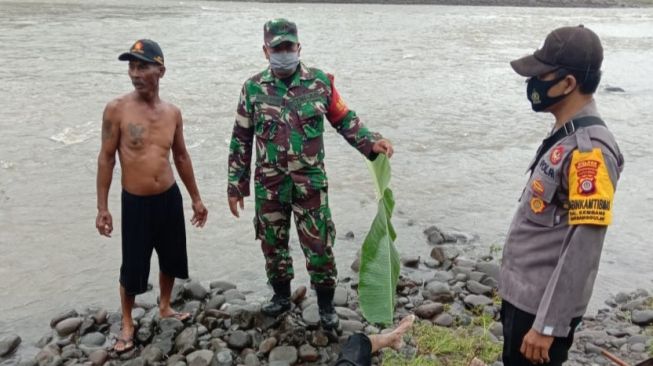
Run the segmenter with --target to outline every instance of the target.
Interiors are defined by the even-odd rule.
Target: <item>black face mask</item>
[[[532,109],[536,112],[542,111],[564,99],[569,94],[564,94],[554,97],[549,97],[548,92],[550,88],[565,78],[568,74],[563,74],[565,75],[559,76],[555,79],[547,81],[541,80],[536,77],[530,78],[527,85],[527,98],[531,103]]]

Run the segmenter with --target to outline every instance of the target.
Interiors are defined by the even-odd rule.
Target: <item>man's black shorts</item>
[[[179,188],[175,182],[166,192],[150,196],[137,196],[123,190],[121,199],[122,207],[122,263],[120,271],[120,282],[130,296],[146,292],[150,267],[150,262],[153,249],[157,251],[160,271],[168,276],[180,278],[188,278],[188,267],[187,260],[185,227],[182,198]]]

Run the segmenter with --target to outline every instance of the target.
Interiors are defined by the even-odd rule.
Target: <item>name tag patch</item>
[[[577,150],[573,152],[569,178],[569,225],[589,224],[607,226],[612,222],[612,206],[614,195],[614,190],[601,149],[596,148],[589,152],[583,153]]]

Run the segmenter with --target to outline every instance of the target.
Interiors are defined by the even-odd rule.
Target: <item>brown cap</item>
[[[599,37],[592,31],[582,25],[574,27],[564,27],[556,29],[547,36],[542,47],[532,54],[510,62],[513,69],[522,76],[530,77],[542,75],[559,68],[563,68],[574,71],[593,72],[600,70],[603,59],[603,49]]]

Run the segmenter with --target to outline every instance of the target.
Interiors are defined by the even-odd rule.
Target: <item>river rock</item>
[[[275,348],[271,351],[268,359],[270,363],[275,362],[286,362],[290,365],[294,365],[297,361],[298,357],[298,353],[296,348],[291,346],[281,346]]]
[[[342,329],[343,332],[349,332],[354,333],[363,331],[365,327],[364,324],[358,321],[352,320],[342,320],[340,322]]]
[[[316,347],[326,347],[329,343],[329,339],[327,335],[322,331],[315,331],[312,336],[310,340],[311,345],[312,345]]]
[[[90,353],[88,357],[93,366],[100,366],[104,364],[108,358],[108,352],[105,350],[99,349],[101,350],[92,351],[94,352]]]
[[[245,366],[259,366],[260,364],[260,362],[256,354],[252,353],[248,353],[245,357],[243,361]]]
[[[476,270],[483,273],[497,281],[499,280],[500,267],[498,264],[490,262],[480,262],[476,264]]]
[[[148,365],[151,365],[162,360],[163,360],[164,356],[163,352],[157,347],[153,345],[148,345],[142,350],[140,355]]]
[[[432,274],[432,281],[428,281],[430,282],[434,281],[441,282],[448,282],[454,279],[454,275],[452,272],[448,271],[434,271]]]
[[[10,354],[14,352],[16,348],[21,344],[21,338],[17,335],[11,334],[0,339],[0,358]]]
[[[637,343],[630,346],[629,349],[632,352],[645,352],[646,350],[646,345],[641,343]]]
[[[226,301],[226,297],[222,295],[213,295],[215,296],[211,297],[206,306],[206,309],[210,309],[219,310]]]
[[[235,300],[246,300],[246,297],[241,292],[236,289],[228,289],[230,290],[226,290],[223,294],[225,296],[226,302],[230,303],[231,302]]]
[[[153,336],[153,322],[143,322],[136,332],[136,338],[140,343],[145,344],[149,343]]]
[[[317,327],[320,321],[318,305],[314,303],[305,308],[302,312],[302,318],[309,328],[313,328]]]
[[[132,309],[131,315],[133,320],[137,322],[146,315],[146,310],[142,308],[138,307],[136,307]]]
[[[221,293],[223,293],[227,291],[227,290],[236,289],[237,287],[236,285],[230,282],[225,281],[221,281],[217,280],[219,281],[212,281],[210,284],[210,289],[212,290],[216,290]]]
[[[215,356],[213,352],[209,350],[199,350],[191,353],[186,356],[186,360],[189,366],[204,366],[215,365],[215,361],[214,358]]]
[[[317,350],[315,348],[308,344],[303,344],[299,349],[299,357],[302,361],[307,362],[316,362],[319,358],[319,354]]]
[[[445,257],[444,249],[441,247],[434,247],[431,251],[430,257],[435,260],[440,263],[441,263],[447,260],[446,255]]]
[[[471,308],[480,307],[493,304],[493,303],[492,299],[482,295],[469,295],[464,299],[464,303]]]
[[[184,284],[184,290],[185,288],[184,295],[192,299],[199,300],[204,300],[209,294],[208,290],[203,287],[199,281],[195,280],[191,280],[191,281]]]
[[[335,307],[336,312],[340,318],[344,319],[361,321],[362,317],[355,311],[351,309],[344,307],[336,306],[338,307]]]
[[[606,86],[604,89],[608,92],[625,92],[625,90],[623,88],[619,87]]]
[[[76,310],[72,309],[65,312],[61,313],[50,320],[50,327],[53,328],[61,321],[69,318],[78,317],[79,315]]]
[[[360,257],[356,257],[350,266],[350,268],[353,272],[358,273],[360,268]]]
[[[406,267],[412,268],[416,268],[419,266],[420,258],[419,256],[409,256],[405,257],[402,257],[401,260],[402,265]]]
[[[292,293],[291,297],[291,301],[296,304],[298,304],[302,302],[305,297],[307,293],[307,287],[302,285],[302,286],[297,287],[295,291]]]
[[[234,364],[234,357],[232,352],[228,349],[225,349],[218,352],[217,353],[215,357],[217,362],[216,365],[219,366],[230,366]]]
[[[174,329],[168,329],[159,334],[155,335],[152,341],[152,345],[157,347],[166,355],[170,354],[173,349],[174,340],[176,333]]]
[[[79,328],[83,321],[83,319],[78,317],[74,317],[72,318],[67,318],[58,322],[55,327],[55,329],[60,337],[64,337],[69,335],[75,332]]]
[[[240,330],[236,330],[228,337],[227,342],[230,348],[241,350],[251,345],[252,340],[249,334],[245,332]]]
[[[443,312],[444,306],[440,303],[429,303],[418,306],[415,310],[415,315],[423,319],[431,319],[435,316]]]
[[[84,345],[93,347],[94,346],[101,346],[105,343],[106,339],[106,338],[103,333],[96,332],[92,332],[94,333],[89,333],[81,337],[80,343]]]
[[[342,307],[347,306],[348,302],[348,293],[347,289],[341,286],[337,286],[335,290],[334,297],[334,305],[336,306],[340,306]]]
[[[642,326],[646,326],[652,324],[653,324],[653,310],[635,310],[633,311],[632,312],[631,319],[632,323]]]
[[[443,314],[438,315],[433,321],[434,324],[439,326],[446,327],[451,327],[454,323],[454,319],[450,314],[446,313],[441,313]]]
[[[477,281],[471,280],[466,283],[467,288],[471,293],[479,295],[484,295],[491,294],[493,290],[492,288],[484,285],[483,285]]]
[[[198,340],[198,331],[195,325],[190,327],[186,328],[176,337],[175,341],[175,345],[177,352],[183,354],[187,354],[195,350],[196,344]]]
[[[422,293],[423,297],[434,302],[444,303],[448,303],[453,301],[453,296],[448,285],[444,283],[436,282],[430,282],[426,287]]]
[[[172,331],[174,335],[175,335],[184,328],[184,326],[183,322],[175,318],[171,317],[167,318],[163,318],[159,323],[159,327],[162,333],[165,332]]]
[[[263,354],[267,354],[276,346],[278,341],[275,337],[269,337],[262,341],[259,346],[259,352]]]

